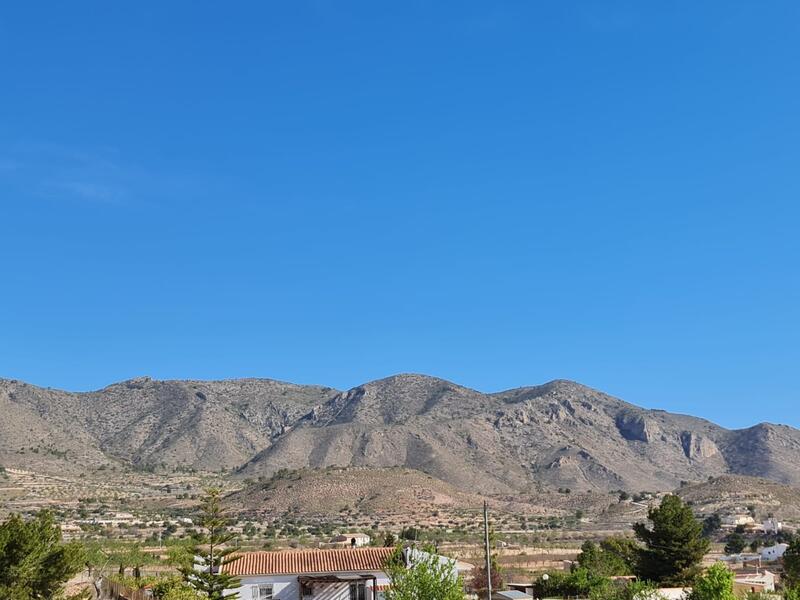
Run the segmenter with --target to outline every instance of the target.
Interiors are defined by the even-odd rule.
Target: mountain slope
[[[703,419],[640,408],[574,382],[558,380],[543,385],[487,394],[432,377],[400,374],[342,392],[330,388],[297,385],[262,379],[219,381],[158,381],[142,378],[115,384],[96,392],[74,393],[45,389],[12,380],[0,380],[0,464],[47,470],[79,470],[107,463],[153,468],[235,469],[244,477],[270,476],[280,469],[317,469],[331,467],[407,468],[428,473],[463,490],[500,494],[531,493],[545,485],[580,490],[671,490],[682,481],[701,481],[724,474],[756,475],[800,486],[800,431],[789,427],[764,424],[732,432]]]
[[[728,431],[701,419],[641,409],[576,383],[563,381],[487,395],[434,378],[412,375],[403,375],[373,382],[338,395],[299,421],[297,426],[243,467],[247,474],[270,473],[280,468],[321,468],[331,466],[402,466],[426,472],[464,488],[504,492],[532,490],[538,482],[581,489],[669,489],[684,479],[700,479],[728,471],[727,460],[717,441],[727,440]]]
[[[96,392],[71,393],[45,389],[9,380],[0,380],[0,402],[4,402],[12,418],[2,420],[8,426],[0,437],[0,455],[13,456],[24,444],[15,430],[29,430],[30,443],[46,444],[48,439],[60,450],[92,449],[87,463],[95,466],[113,458],[139,467],[160,465],[211,470],[229,469],[239,465],[270,444],[311,408],[334,394],[335,390],[314,386],[302,386],[269,380],[248,379],[210,382],[188,381],[155,381],[148,378],[140,378],[112,385]],[[5,458],[5,464],[14,464],[14,459]]]

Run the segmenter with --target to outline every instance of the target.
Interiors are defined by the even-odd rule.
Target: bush
[[[716,563],[709,568],[706,573],[696,578],[689,600],[737,600],[733,590],[734,575],[723,563]]]

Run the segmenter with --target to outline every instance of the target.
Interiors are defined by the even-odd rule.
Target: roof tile
[[[380,571],[394,552],[394,548],[353,548],[351,549],[324,549],[293,551],[272,551],[240,553],[238,559],[226,565],[223,571],[237,576],[290,574]]]

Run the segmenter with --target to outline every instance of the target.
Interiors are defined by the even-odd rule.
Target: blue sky
[[[269,377],[345,388],[397,372],[425,372],[489,391],[569,377],[642,405],[698,414],[735,427],[765,420],[800,425],[797,378],[800,361],[800,197],[800,6],[795,2],[323,2],[15,3],[0,11],[0,375],[78,391],[145,374],[160,378]]]

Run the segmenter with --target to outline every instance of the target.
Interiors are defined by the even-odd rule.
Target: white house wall
[[[238,591],[240,600],[252,600],[251,587],[256,587],[260,584],[273,584],[273,599],[278,600],[301,600],[299,582],[298,577],[307,576],[324,576],[330,573],[307,573],[300,575],[277,575],[249,576],[240,578],[241,587],[226,593],[228,595]],[[314,592],[313,600],[349,600],[349,582],[337,582],[328,584],[314,584],[313,588]],[[343,573],[338,572],[334,575],[345,577],[349,575],[365,575],[376,578],[378,587],[389,585],[389,580],[384,572],[361,572]],[[373,580],[365,581],[367,600],[373,600],[371,587]]]

